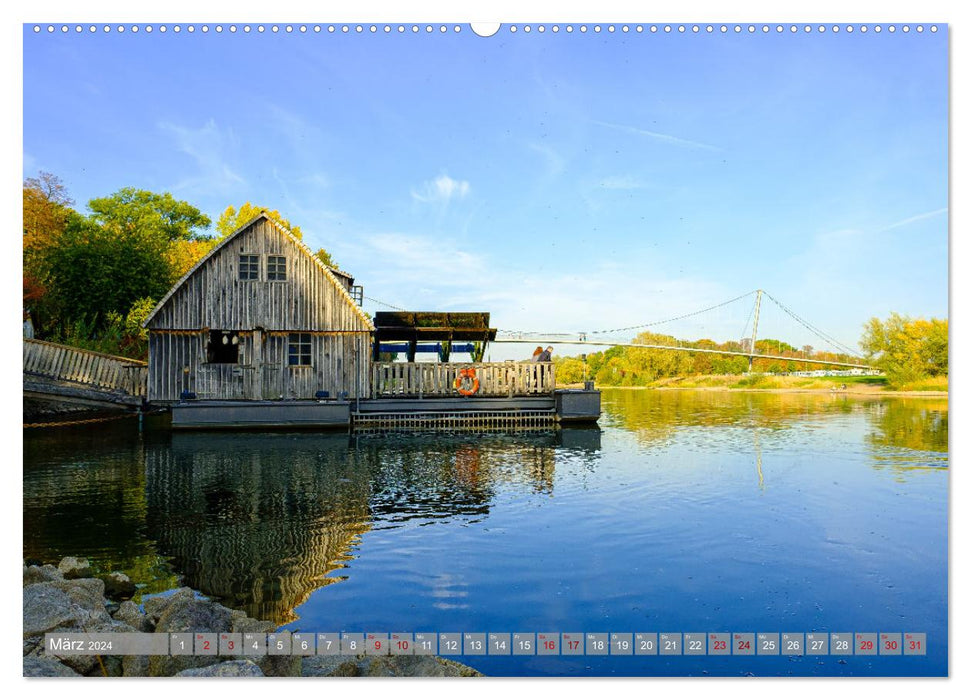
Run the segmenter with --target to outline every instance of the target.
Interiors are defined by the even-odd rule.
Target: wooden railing
[[[461,370],[472,369],[479,384],[474,396],[526,396],[551,394],[555,387],[555,369],[553,363],[519,362],[485,363],[385,363],[372,364],[371,393],[372,398],[393,396],[426,397],[460,396],[455,384]]]
[[[36,375],[60,381],[71,382],[98,389],[123,393],[133,396],[145,397],[147,384],[147,364],[143,362],[34,339],[23,339],[23,371],[25,375]]]

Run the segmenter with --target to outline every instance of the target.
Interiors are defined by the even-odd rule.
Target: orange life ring
[[[455,388],[461,395],[468,396],[475,394],[479,390],[480,384],[475,372],[474,368],[465,368],[460,370],[454,384]],[[471,388],[467,388],[465,380],[467,379],[471,380]]]

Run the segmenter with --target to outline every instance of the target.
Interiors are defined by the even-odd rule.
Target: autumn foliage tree
[[[218,238],[223,239],[256,217],[263,213],[302,240],[303,234],[299,226],[294,225],[277,210],[273,210],[247,202],[237,208],[231,205],[226,208],[216,222],[216,231]],[[334,268],[338,267],[329,252],[321,247],[315,254],[326,266]]]
[[[873,317],[866,323],[860,344],[869,359],[885,372],[890,385],[897,386],[929,377],[946,376],[949,370],[948,349],[948,319],[913,319],[894,312],[884,321]]]
[[[62,181],[55,175],[41,171],[37,178],[27,178],[23,184],[23,303],[25,310],[29,312],[35,328],[41,328],[51,315],[45,302],[50,283],[48,266],[45,252],[49,250],[65,229],[73,204]]]
[[[226,208],[216,222],[216,230],[218,238],[224,238],[258,216],[263,213],[302,240],[303,235],[299,226],[295,226],[278,211],[258,206],[247,202],[238,208],[231,205]]]

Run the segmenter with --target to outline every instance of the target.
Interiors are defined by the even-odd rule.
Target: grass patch
[[[779,388],[783,385],[779,380],[780,378],[757,373],[753,373],[744,376],[734,384],[730,386],[737,388],[764,389],[775,388]]]
[[[894,389],[900,391],[937,391],[948,392],[948,376],[940,376],[938,377],[930,377],[892,387]]]

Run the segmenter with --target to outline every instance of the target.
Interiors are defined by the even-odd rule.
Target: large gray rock
[[[197,597],[195,592],[191,588],[184,587],[167,594],[142,598],[142,606],[146,615],[155,622],[167,608],[174,603],[185,600],[195,600]]]
[[[55,659],[49,657],[37,656],[25,656],[23,659],[23,677],[77,677],[80,675],[72,669]]]
[[[147,616],[142,613],[134,602],[128,600],[121,603],[118,610],[111,616],[116,620],[126,623],[140,632],[149,632],[153,631],[154,627]]]
[[[150,661],[150,656],[124,656],[122,659],[122,675],[126,677],[146,677],[149,675]]]
[[[201,668],[189,669],[180,672],[174,675],[181,677],[263,677],[264,675],[259,666],[248,660],[236,660],[219,663]]]
[[[27,637],[23,639],[23,655],[26,656],[38,652],[44,639],[38,635],[33,637]]]
[[[301,657],[290,655],[268,655],[252,659],[260,668],[265,676],[274,677],[299,677],[301,674]]]
[[[231,629],[232,611],[219,604],[204,600],[192,600],[180,599],[167,606],[160,615],[155,627],[157,632],[222,632]]]
[[[481,676],[482,674],[467,666],[450,660],[429,656],[390,656],[372,657],[361,656],[324,656],[302,657],[302,675],[310,677],[315,676],[359,676],[382,677],[460,677]]]
[[[59,563],[57,567],[66,579],[86,578],[92,576],[93,570],[88,560],[84,558],[64,557]]]
[[[97,605],[91,605],[96,596],[82,586],[71,586],[69,581],[55,581],[33,584],[23,588],[23,638],[37,637],[58,629],[77,629],[82,632],[91,625],[111,619],[98,598]]]
[[[100,663],[95,665],[86,675],[96,677],[119,677],[123,676],[123,656],[106,656],[100,658]]]
[[[362,675],[358,667],[357,657],[341,656],[310,656],[301,658],[301,675],[305,677],[350,677]]]
[[[127,575],[121,572],[114,571],[100,577],[104,581],[105,587],[105,595],[109,598],[115,600],[126,600],[131,598],[137,590],[135,585]]]
[[[196,598],[192,589],[181,589],[167,599],[167,603],[150,606],[153,611],[158,613],[158,618],[155,624],[155,632],[169,633],[176,632],[223,632],[231,629],[233,611],[212,601]],[[173,676],[184,670],[212,665],[218,661],[213,657],[188,656],[151,656],[149,662],[149,676]]]
[[[272,632],[276,631],[276,625],[271,622],[255,619],[247,616],[241,611],[231,610],[231,626],[230,631],[236,633],[257,633]]]
[[[44,566],[33,565],[29,566],[25,565],[23,571],[23,585],[25,586],[33,584],[64,579],[63,574],[54,566],[49,564]]]
[[[79,579],[49,582],[50,585],[66,593],[74,603],[86,609],[96,621],[106,621],[111,618],[105,607],[104,593],[105,589],[104,582],[95,578],[77,578]]]

